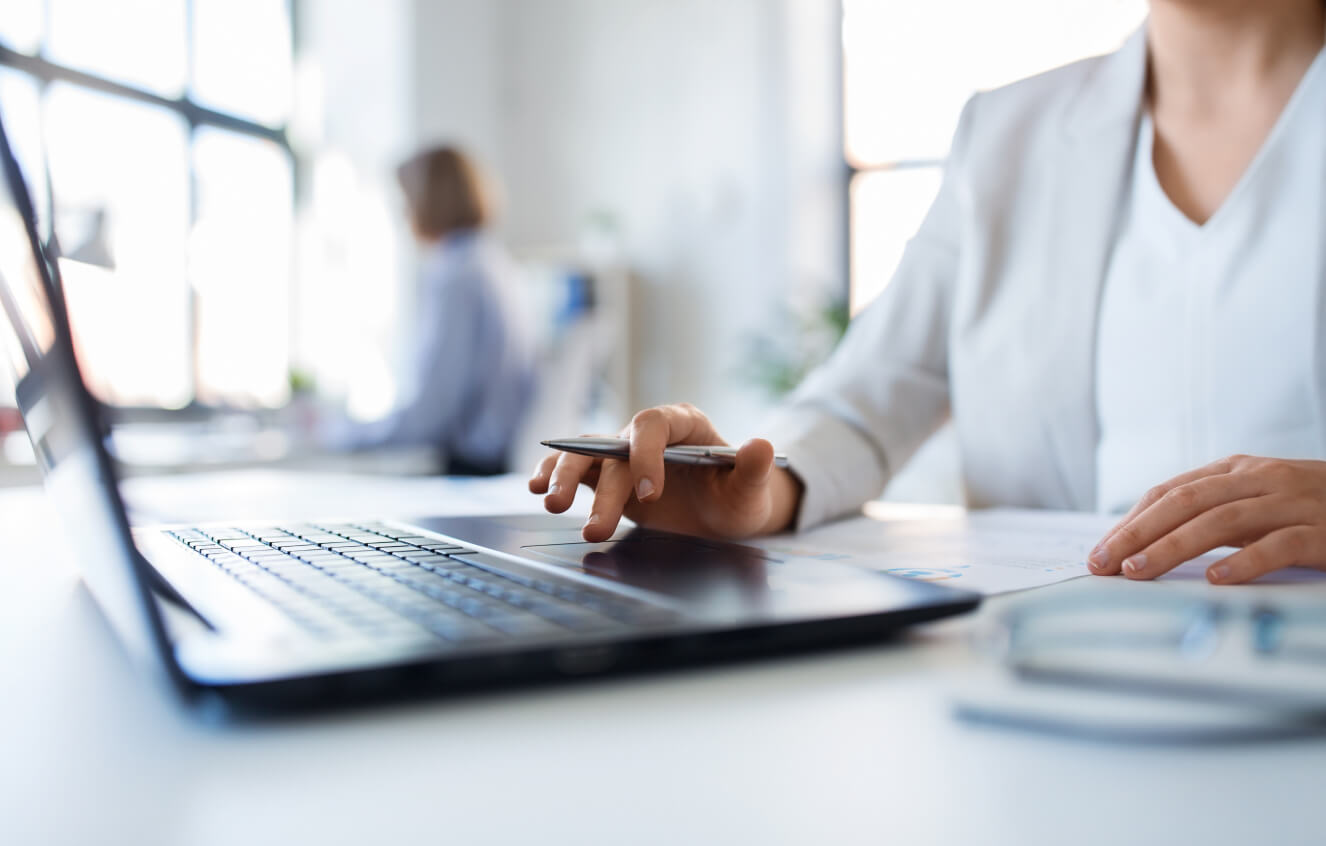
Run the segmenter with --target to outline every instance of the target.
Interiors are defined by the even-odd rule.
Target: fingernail
[[[653,494],[655,488],[652,482],[647,478],[642,478],[637,485],[637,498],[643,501]]]
[[[1146,555],[1140,553],[1125,560],[1122,568],[1129,573],[1133,574],[1137,574],[1143,571],[1146,566],[1147,560]]]
[[[595,525],[600,522],[600,516],[596,513],[592,513],[588,518],[586,522],[586,526]]]
[[[1208,569],[1207,573],[1209,582],[1222,582],[1229,578],[1231,570],[1228,564],[1217,564]]]
[[[556,496],[562,492],[562,486],[559,484],[553,484],[549,489],[548,494],[551,496]]]
[[[1092,569],[1103,569],[1108,563],[1108,554],[1102,545],[1097,546],[1088,556],[1088,562]]]

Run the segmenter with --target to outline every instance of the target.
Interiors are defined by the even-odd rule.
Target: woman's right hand
[[[623,514],[639,525],[689,534],[734,539],[778,532],[791,526],[801,494],[800,482],[788,471],[774,467],[774,447],[765,439],[751,439],[738,450],[734,467],[721,467],[663,464],[663,449],[671,444],[727,445],[700,410],[688,404],[654,407],[637,413],[620,435],[631,440],[630,460],[603,459],[563,452],[552,453],[542,460],[528,483],[532,493],[545,494],[545,507],[555,514],[569,509],[581,483],[594,490],[592,512],[582,531],[586,541],[601,542],[612,536]]]

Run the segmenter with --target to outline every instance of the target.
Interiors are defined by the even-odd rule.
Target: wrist
[[[803,493],[804,486],[800,479],[788,470],[775,467],[769,479],[770,511],[769,516],[758,534],[764,535],[775,534],[793,529]]]

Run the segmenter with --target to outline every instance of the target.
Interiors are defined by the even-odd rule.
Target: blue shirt
[[[480,466],[503,467],[515,432],[526,413],[534,388],[534,360],[532,332],[515,288],[515,265],[500,246],[476,230],[453,233],[429,249],[423,264],[414,347],[399,406],[386,418],[354,427],[344,442],[352,450],[377,447],[433,445],[449,458]]]

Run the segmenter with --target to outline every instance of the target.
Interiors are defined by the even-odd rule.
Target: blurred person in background
[[[622,433],[632,441],[629,462],[553,453],[536,468],[529,485],[554,513],[568,509],[581,483],[596,491],[583,536],[592,542],[610,537],[623,513],[641,525],[732,538],[803,528],[860,510],[947,418],[955,423],[968,504],[1128,512],[1088,557],[1092,573],[1148,580],[1215,548],[1240,547],[1206,570],[1213,584],[1241,583],[1287,565],[1326,567],[1326,217],[1326,3],[1322,0],[1152,0],[1148,22],[1115,54],[1087,59],[972,98],[963,112],[937,199],[883,294],[857,318],[832,360],[810,377],[766,430],[769,437],[744,443],[731,470],[662,464],[666,444],[723,444],[710,420],[688,404],[639,412]],[[789,456],[791,472],[773,467],[771,441]]]
[[[511,441],[528,408],[534,386],[534,342],[518,291],[516,265],[487,229],[492,213],[492,201],[473,161],[456,148],[440,147],[421,151],[399,166],[396,176],[405,197],[410,225],[424,253],[416,313],[414,343],[404,384],[403,400],[388,417],[364,424],[336,424],[326,440],[335,448],[356,450],[405,446],[434,446],[445,457],[444,472],[455,475],[488,475],[506,472]]]

